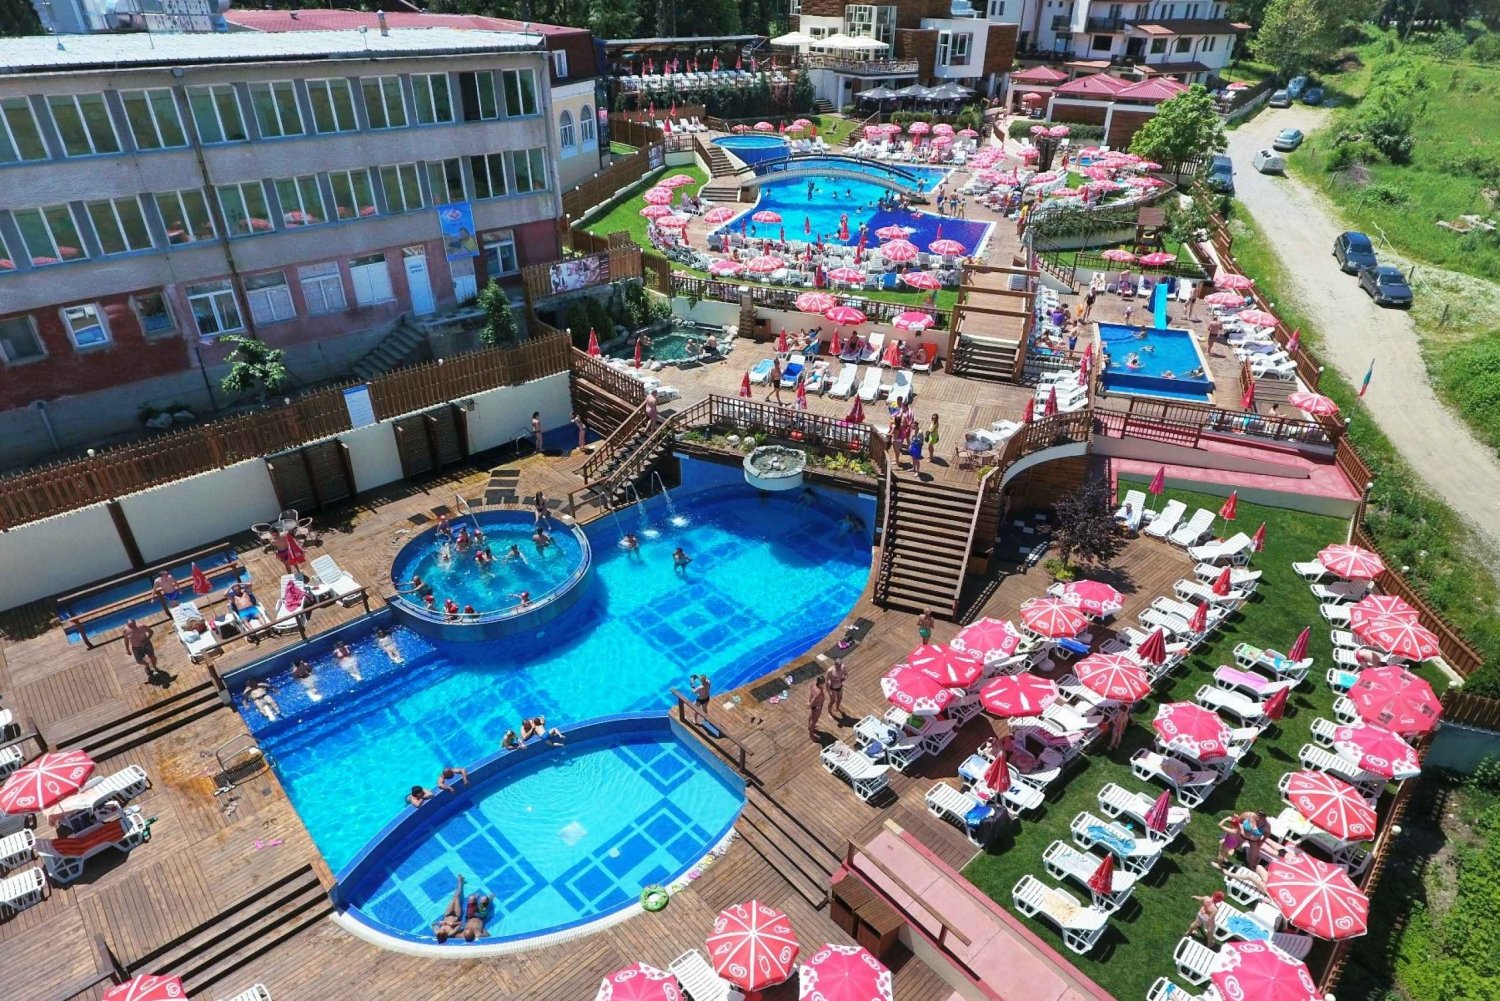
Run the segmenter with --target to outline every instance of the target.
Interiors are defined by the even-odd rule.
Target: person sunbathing
[[[235,583],[229,590],[228,596],[230,607],[240,619],[248,624],[254,620],[263,619],[263,614],[260,604],[252,590],[239,583]]]
[[[438,943],[445,943],[449,937],[462,931],[464,926],[463,878],[461,874],[457,878],[457,886],[443,917],[432,927]]]
[[[486,921],[491,909],[492,901],[488,895],[477,893],[470,894],[466,904],[465,917],[463,936],[466,941],[473,942],[478,938],[488,936]]]
[[[565,741],[563,734],[556,728],[548,729],[545,716],[539,716],[523,720],[521,738],[523,742],[534,737],[544,737],[550,746],[561,746]]]

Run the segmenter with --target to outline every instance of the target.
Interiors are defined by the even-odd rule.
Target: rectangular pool
[[[1106,361],[1101,377],[1102,386],[1110,392],[1184,400],[1207,403],[1214,388],[1211,372],[1191,332],[1182,329],[1139,327],[1119,324],[1097,323],[1099,342]]]

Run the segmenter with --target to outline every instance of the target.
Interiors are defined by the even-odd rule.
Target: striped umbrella
[[[1242,322],[1259,327],[1276,327],[1280,322],[1273,314],[1259,309],[1246,309],[1236,314],[1236,318]]]
[[[964,244],[952,239],[939,239],[929,243],[929,252],[945,256],[959,256],[968,252]]]
[[[1030,599],[1022,605],[1022,620],[1026,627],[1037,634],[1052,638],[1075,636],[1086,628],[1088,619],[1076,606],[1060,598],[1048,596]]]
[[[710,961],[720,976],[747,991],[756,991],[785,982],[792,973],[800,948],[789,920],[783,913],[755,900],[725,908],[716,918],[713,932],[706,940]]]
[[[1365,621],[1357,628],[1353,628],[1354,634],[1366,643],[1406,660],[1430,660],[1441,656],[1441,647],[1437,635],[1421,624],[1404,617],[1388,616]]]
[[[1005,718],[1037,715],[1058,699],[1059,691],[1056,682],[1028,673],[998,677],[987,683],[980,691],[980,700],[985,709],[994,714]]]
[[[1209,976],[1220,997],[1234,1001],[1319,1001],[1321,995],[1306,965],[1267,941],[1228,943],[1220,949]]]
[[[879,249],[880,254],[887,260],[898,263],[909,262],[916,259],[920,253],[917,247],[906,239],[896,239],[883,244]]]
[[[0,813],[17,814],[42,811],[80,790],[95,768],[95,762],[85,751],[71,750],[46,753],[12,773],[0,789]]]
[[[681,1001],[683,996],[676,976],[642,963],[637,963],[611,973],[604,978],[596,995],[595,1001]]]
[[[1229,738],[1229,729],[1222,719],[1213,711],[1193,703],[1177,702],[1160,705],[1152,726],[1164,743],[1174,744],[1201,761],[1226,757]]]
[[[1333,746],[1338,753],[1364,769],[1394,780],[1403,780],[1420,774],[1421,767],[1414,748],[1396,734],[1382,727],[1364,724],[1338,727],[1335,731]]]
[[[929,674],[947,687],[968,688],[983,674],[983,664],[979,655],[940,644],[924,644],[912,650],[907,659],[907,665]]]
[[[1273,903],[1292,926],[1324,939],[1342,939],[1366,934],[1368,926],[1369,899],[1351,880],[1344,866],[1322,861],[1298,850],[1274,861],[1267,867],[1266,888]]]
[[[769,210],[761,210],[752,214],[751,219],[754,222],[764,224],[777,224],[783,222],[782,217],[779,213]]]
[[[799,968],[799,1001],[893,1001],[892,972],[862,946],[827,944]]]
[[[830,322],[843,326],[855,326],[867,322],[867,316],[860,310],[850,306],[836,306],[825,311],[823,315]]]
[[[1072,581],[1062,587],[1062,596],[1064,600],[1078,607],[1087,613],[1100,616],[1109,615],[1120,611],[1123,607],[1123,595],[1115,588],[1101,581],[1090,580]]]
[[[891,321],[893,327],[914,332],[921,332],[932,326],[935,322],[935,318],[930,314],[918,311],[905,311],[894,317]]]
[[[673,211],[669,206],[664,204],[650,204],[638,211],[642,217],[653,220],[672,215]]]
[[[942,711],[957,698],[957,693],[931,674],[906,664],[898,664],[880,680],[882,691],[889,702],[908,713],[920,715],[934,715]]]
[[[1214,284],[1217,288],[1243,290],[1254,286],[1254,280],[1239,274],[1228,272],[1221,272],[1214,277]]]
[[[1288,402],[1294,407],[1312,415],[1331,416],[1339,413],[1339,406],[1330,398],[1314,392],[1294,392],[1288,396]]]
[[[1290,774],[1286,789],[1286,799],[1299,813],[1316,826],[1343,841],[1358,842],[1370,840],[1376,833],[1376,812],[1363,795],[1350,784],[1321,771],[1302,770]]]
[[[1348,544],[1333,544],[1322,549],[1318,555],[1319,562],[1331,573],[1347,579],[1362,580],[1374,580],[1386,567],[1378,554],[1359,546]]]
[[[1081,684],[1105,698],[1126,703],[1133,702],[1143,697],[1151,691],[1151,683],[1142,666],[1127,655],[1118,653],[1110,654],[1101,653],[1085,657],[1076,664],[1074,672]]]
[[[708,211],[703,217],[705,222],[711,225],[719,225],[732,219],[736,215],[736,210],[727,206],[718,206]]]
[[[875,236],[882,241],[906,239],[911,232],[911,228],[898,225],[889,225],[875,230]]]
[[[1419,612],[1408,603],[1399,597],[1392,595],[1368,595],[1349,606],[1351,629],[1357,629],[1374,620],[1388,618],[1405,619],[1412,622],[1419,622]]]
[[[763,255],[751,259],[746,265],[749,270],[756,273],[767,274],[783,269],[786,265],[782,258],[772,255]]]
[[[1225,307],[1241,306],[1244,302],[1244,296],[1238,292],[1226,291],[1218,291],[1204,297],[1203,301],[1210,306]]]
[[[1013,656],[1024,638],[1007,619],[983,618],[965,627],[955,636],[950,645],[954,648],[988,659],[998,659]]]
[[[795,301],[796,308],[801,312],[821,314],[837,305],[837,301],[832,295],[822,292],[808,292],[798,296]]]
[[[646,202],[654,205],[658,204],[663,205],[669,204],[674,199],[674,193],[673,189],[657,186],[646,191],[643,197]]]
[[[866,275],[862,270],[850,267],[840,267],[830,271],[827,277],[833,282],[845,284],[861,284],[865,281]]]
[[[744,271],[744,265],[737,261],[730,259],[720,259],[712,262],[708,269],[711,275],[720,276],[732,276],[737,275]]]
[[[900,275],[901,282],[913,288],[928,290],[935,290],[942,287],[941,280],[931,273],[922,271],[908,271]]]
[[[1441,704],[1427,682],[1401,667],[1378,667],[1364,670],[1348,694],[1363,721],[1381,725],[1401,735],[1427,732],[1435,726],[1441,714]],[[3,794],[0,794],[0,809],[4,809]]]

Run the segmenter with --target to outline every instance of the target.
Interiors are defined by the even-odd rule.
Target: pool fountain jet
[[[759,446],[742,460],[746,483],[759,489],[773,492],[796,489],[802,486],[806,460],[806,452],[781,446]]]
[[[660,531],[650,527],[650,522],[643,499],[633,484],[628,482],[625,486],[627,497],[634,496],[640,527],[639,537],[653,539],[659,537]]]
[[[660,489],[669,513],[669,523],[673,526],[679,528],[685,527],[691,522],[687,516],[678,513],[670,496],[670,491],[666,486],[659,472],[653,471],[652,475],[654,484]]]

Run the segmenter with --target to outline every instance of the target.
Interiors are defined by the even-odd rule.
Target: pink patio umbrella
[[[894,1001],[891,971],[862,946],[827,944],[799,967],[799,1001]]]
[[[762,224],[778,224],[783,221],[782,217],[779,213],[769,210],[761,210],[752,214],[751,221]]]
[[[917,311],[905,311],[893,318],[891,323],[896,328],[918,333],[927,329],[935,323],[935,318],[930,314]]]
[[[691,223],[691,217],[683,215],[670,215],[656,219],[655,224],[659,229],[668,230],[668,229],[685,230]]]
[[[967,651],[940,644],[924,644],[912,650],[906,661],[908,666],[924,671],[946,686],[961,688],[967,688],[980,678],[983,672],[983,664],[980,657]]]
[[[1348,697],[1354,702],[1359,715],[1364,721],[1377,724],[1403,735],[1427,732],[1435,726],[1441,714],[1441,705],[1429,684],[1404,668],[1391,666],[1365,669],[1349,692]],[[0,809],[3,809],[3,797],[0,797]]]
[[[590,328],[587,349],[587,353],[593,357],[600,357],[602,353],[600,347],[597,334],[594,328]]]
[[[716,276],[736,276],[745,270],[744,265],[737,261],[729,259],[720,259],[712,262],[708,269],[710,274]]]
[[[703,217],[705,222],[710,225],[719,225],[730,220],[737,213],[734,209],[727,206],[718,206],[708,211]]]
[[[980,701],[986,710],[1003,718],[1037,715],[1058,699],[1059,691],[1056,682],[1028,673],[998,677],[986,683],[980,691]]]
[[[1344,866],[1323,861],[1301,851],[1295,851],[1270,863],[1266,878],[1266,887],[1272,902],[1291,926],[1324,939],[1343,939],[1365,934],[1368,928],[1369,899],[1354,883]]]
[[[1144,160],[1136,162],[1133,166],[1135,169],[1146,171],[1157,171],[1163,169],[1163,165],[1153,161]]]
[[[1351,630],[1363,628],[1374,620],[1388,618],[1399,618],[1418,623],[1420,617],[1416,609],[1399,597],[1392,595],[1367,595],[1349,606]]]
[[[902,130],[901,125],[891,122],[893,123],[886,123],[880,126],[881,129],[885,134],[890,135],[899,134]]]
[[[885,350],[882,356],[882,364],[894,369],[901,369],[901,342],[893,338]]]
[[[768,274],[783,269],[786,265],[782,258],[772,255],[762,255],[752,259],[745,265],[749,271],[760,274]]]
[[[79,750],[47,752],[13,772],[0,789],[0,813],[13,814],[39,812],[78,792],[95,768],[95,762],[86,752]]]
[[[1309,414],[1323,416],[1331,416],[1337,414],[1340,409],[1336,402],[1326,396],[1312,392],[1293,392],[1288,397],[1288,401],[1292,406]]]
[[[1359,546],[1348,544],[1333,544],[1322,549],[1318,555],[1319,562],[1331,573],[1344,578],[1354,580],[1374,580],[1386,567],[1378,554]]]
[[[911,122],[907,130],[911,135],[922,135],[927,134],[932,131],[930,125],[924,121]]]
[[[911,231],[910,228],[898,225],[889,225],[880,228],[875,231],[876,236],[880,241],[895,240],[905,240]]]
[[[823,315],[830,322],[843,326],[856,326],[868,322],[865,313],[854,307],[841,305],[833,307],[825,311]]]
[[[1151,683],[1142,666],[1125,654],[1093,654],[1082,659],[1075,664],[1074,672],[1081,684],[1105,698],[1127,703],[1133,702],[1143,697],[1151,691]]]
[[[1236,314],[1236,318],[1242,322],[1259,327],[1276,327],[1280,321],[1272,314],[1266,311],[1252,308],[1243,310]]]
[[[141,974],[113,987],[103,995],[102,1001],[180,1001],[187,997],[181,978],[173,975]]]
[[[697,183],[696,179],[690,175],[682,174],[676,174],[660,182],[660,186],[668,187],[673,189]]]
[[[1159,466],[1148,485],[1148,493],[1154,496],[1159,496],[1164,493],[1165,485],[1165,470],[1164,466]]]
[[[731,131],[735,133],[745,133],[751,131],[750,126],[743,123],[733,125]]]
[[[844,419],[846,423],[860,424],[864,423],[865,417],[862,402],[857,395],[853,400],[850,410]]]
[[[1321,1001],[1322,996],[1305,963],[1291,957],[1268,941],[1226,943],[1220,950],[1209,976],[1221,997],[1230,1001]]]
[[[821,314],[837,305],[837,301],[834,296],[823,292],[807,292],[799,295],[795,301],[796,308],[802,312]]]
[[[896,666],[881,679],[882,692],[890,703],[911,714],[924,715],[934,715],[942,711],[957,698],[957,694],[951,687],[943,685],[937,678],[917,668],[904,664]]]
[[[775,131],[775,127],[771,123],[764,121],[756,123],[753,127],[755,131],[764,132],[770,132]]]
[[[1144,826],[1150,831],[1158,833],[1165,833],[1172,816],[1171,799],[1171,793],[1164,789],[1156,799],[1143,817]]]
[[[1033,632],[1046,637],[1055,638],[1075,636],[1086,628],[1089,620],[1076,606],[1060,598],[1048,596],[1030,599],[1022,605],[1022,619],[1025,626]]]
[[[1020,151],[1020,155],[1023,161],[1029,162],[1040,158],[1040,151],[1034,147],[1029,146],[1024,148]]]
[[[904,239],[888,241],[879,248],[879,252],[886,260],[897,263],[909,262],[918,258],[919,250],[915,245]]]
[[[791,976],[800,948],[789,920],[783,913],[755,900],[722,910],[715,920],[713,933],[706,940],[710,962],[720,976],[746,991],[759,991],[786,981]]]
[[[960,256],[968,252],[964,244],[952,239],[939,239],[930,243],[928,248],[930,253],[946,256]]]
[[[1002,659],[1014,655],[1023,638],[1010,621],[986,617],[978,620],[965,627],[954,638],[950,644],[953,648],[966,651],[986,659]]]
[[[1203,301],[1210,306],[1225,307],[1241,306],[1245,302],[1242,294],[1231,291],[1219,291],[1211,293],[1204,297]]]
[[[1058,401],[1056,384],[1050,386],[1044,405],[1043,412],[1043,417],[1049,417],[1058,413]]]
[[[948,135],[937,135],[931,141],[932,147],[941,148],[952,146],[954,141],[953,137]]]
[[[1050,137],[1057,138],[1062,138],[1070,136],[1070,128],[1065,125],[1054,125],[1046,130],[1046,134]]]
[[[1138,259],[1140,263],[1149,267],[1160,267],[1175,262],[1177,259],[1176,255],[1160,252],[1153,252],[1142,256]]]
[[[850,267],[840,267],[832,270],[828,274],[829,280],[839,283],[848,284],[862,284],[866,277],[862,270]]]
[[[1301,660],[1305,657],[1310,636],[1310,627],[1304,627],[1293,644],[1287,655],[1288,659],[1294,662]]]
[[[1162,630],[1158,626],[1135,651],[1138,658],[1154,665],[1159,665],[1165,662],[1167,655],[1165,636]]]
[[[1433,659],[1441,655],[1441,647],[1437,636],[1423,625],[1403,617],[1390,616],[1368,620],[1352,631],[1362,641],[1405,660],[1418,661]]]
[[[1364,769],[1394,780],[1402,780],[1416,776],[1421,770],[1415,749],[1398,735],[1383,727],[1362,724],[1351,726],[1342,726],[1335,729],[1333,746],[1338,753]]]
[[[863,132],[865,139],[877,139],[885,133],[879,125],[865,126]]]
[[[1376,811],[1360,792],[1347,782],[1321,771],[1301,770],[1290,774],[1286,782],[1285,796],[1290,805],[1311,823],[1342,841],[1361,842],[1373,839],[1377,829]]]
[[[790,128],[794,130],[806,129],[812,125],[812,122],[805,118],[798,118],[792,122]]]
[[[1221,289],[1248,289],[1254,285],[1254,280],[1246,276],[1230,272],[1221,272],[1214,277],[1214,285]]]
[[[1067,583],[1062,588],[1062,598],[1091,615],[1102,616],[1114,614],[1123,608],[1123,595],[1115,588],[1101,581],[1089,580],[1081,580]]]
[[[971,128],[965,128],[957,131],[956,135],[962,138],[974,138],[978,137],[979,133]]]
[[[656,204],[665,205],[671,202],[676,195],[672,189],[658,186],[647,190],[642,198],[649,204]]]
[[[1177,702],[1160,705],[1152,727],[1163,742],[1182,749],[1201,762],[1224,757],[1228,754],[1229,728],[1215,712],[1194,703]]]
[[[1131,252],[1118,248],[1112,248],[1103,251],[1100,255],[1103,259],[1119,263],[1134,263],[1138,258]]]
[[[982,784],[985,790],[994,795],[1000,795],[1008,791],[1011,786],[1011,778],[1007,755],[1001,750],[991,760],[982,777]]]
[[[942,287],[941,281],[933,274],[923,271],[909,271],[900,275],[901,282],[913,288],[925,290],[935,290]]]
[[[601,982],[595,1001],[680,1001],[683,997],[676,975],[659,970],[644,963],[637,963],[607,975]]]
[[[653,220],[672,215],[673,211],[667,204],[651,204],[639,210],[639,214],[643,217]]]
[[[1062,175],[1058,172],[1054,171],[1039,172],[1028,180],[1028,186],[1035,185],[1042,185],[1056,182],[1061,179]]]
[[[1263,521],[1252,536],[1252,544],[1254,552],[1260,552],[1264,550],[1267,524]]]
[[[1081,173],[1085,177],[1097,181],[1107,181],[1111,179],[1114,173],[1111,169],[1101,166],[1090,166],[1082,169]]]
[[[943,123],[938,123],[932,127],[932,133],[939,136],[946,135],[950,136],[954,134],[954,128],[951,124]]]

